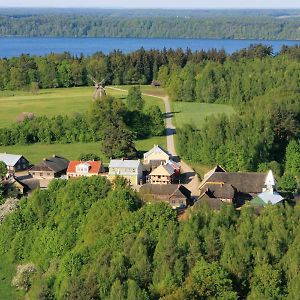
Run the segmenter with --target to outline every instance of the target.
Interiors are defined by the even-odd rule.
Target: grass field
[[[150,94],[155,96],[162,97],[166,96],[167,94],[163,88],[159,87],[154,87],[150,85],[144,85],[140,87],[142,88],[141,89],[142,93]],[[114,86],[121,89],[127,90],[131,87],[127,85],[128,86]]]
[[[172,106],[174,114],[174,118],[173,119],[175,124],[177,128],[182,128],[185,124],[191,125],[196,128],[200,129],[206,117],[215,114],[222,114],[220,113],[231,114],[235,112],[232,106],[221,104],[200,103],[196,102],[172,102]]]
[[[21,154],[25,156],[30,162],[34,164],[39,162],[44,158],[51,156],[54,154],[63,156],[71,160],[77,159],[81,153],[94,153],[99,155],[104,162],[109,162],[109,158],[105,157],[101,152],[100,147],[100,142],[94,142],[92,143],[85,143],[63,144],[38,144],[22,145],[4,146],[0,146],[0,153],[6,152],[13,154]],[[134,143],[138,151],[145,152],[152,148],[154,144],[158,144],[166,149],[166,139],[163,135],[163,137],[155,137],[144,140],[139,140]]]
[[[69,88],[47,89],[40,90],[36,95],[29,92],[13,91],[8,91],[0,92],[0,127],[5,127],[15,122],[18,115],[23,112],[32,112],[38,115],[44,115],[51,116],[59,114],[70,115],[76,112],[85,112],[88,108],[92,100],[92,96],[94,89],[93,87],[78,87],[76,88]],[[164,107],[163,102],[157,98],[148,96],[144,96],[146,107],[152,105],[158,105],[163,111]],[[107,93],[119,99],[125,100],[127,93],[125,92],[112,90],[107,88]],[[142,89],[151,89],[151,86],[143,86]]]

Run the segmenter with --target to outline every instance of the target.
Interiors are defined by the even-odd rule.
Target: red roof
[[[88,174],[97,174],[101,173],[102,166],[102,162],[100,161],[70,161],[69,166],[68,164],[67,174],[70,173],[76,173],[76,166],[80,164],[87,164],[90,166]]]

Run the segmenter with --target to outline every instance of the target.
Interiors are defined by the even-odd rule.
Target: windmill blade
[[[90,75],[87,76],[90,78],[96,85],[97,83],[97,82],[95,78]]]
[[[101,80],[100,84],[102,87],[104,85],[106,80],[104,79],[102,79],[102,82]]]

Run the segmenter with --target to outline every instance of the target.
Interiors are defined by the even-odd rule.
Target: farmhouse
[[[205,175],[203,180],[200,185],[200,195],[199,200],[206,201],[209,199],[218,199],[213,202],[219,201],[227,203],[232,203],[240,207],[245,201],[250,200],[257,196],[270,198],[271,194],[275,202],[279,199],[276,195],[276,183],[272,171],[268,173],[246,172],[226,172],[222,167],[218,166]]]
[[[150,173],[147,178],[147,182],[153,184],[170,184],[174,183],[180,173],[180,168],[179,164],[171,160],[168,160],[165,164],[161,164]]]
[[[9,154],[5,153],[0,153],[0,161],[4,162],[6,164],[8,171],[10,174],[20,171],[27,170],[29,167],[29,161],[22,155]]]
[[[143,167],[140,161],[141,160],[132,160],[116,159],[112,159],[109,165],[109,169],[108,178],[112,180],[117,176],[121,176],[127,179],[131,185],[136,185],[140,184],[143,178]]]
[[[152,169],[157,167],[163,163],[163,164],[167,162],[170,158],[170,155],[162,148],[158,145],[154,145],[154,147],[150,150],[148,152],[144,153],[144,165],[148,166],[149,169]]]
[[[35,189],[40,187],[39,182],[38,180],[32,178],[31,176],[26,175],[24,176],[18,176],[20,177],[12,176],[8,178],[8,179],[3,182],[4,192],[4,193],[8,195],[12,194],[15,196],[21,196],[28,195]]]
[[[33,166],[29,171],[33,178],[44,179],[50,180],[54,178],[58,178],[66,174],[67,169],[70,161],[62,157],[55,155],[52,156],[52,157],[44,159],[41,163],[38,164]]]
[[[140,193],[145,202],[161,201],[169,204],[173,209],[180,208],[185,208],[191,204],[191,192],[186,188],[182,185],[172,184],[165,185],[151,184],[144,184],[140,189]]]
[[[100,161],[70,161],[67,171],[67,178],[74,178],[84,176],[88,176],[99,175],[99,174],[104,172],[104,168],[102,162]]]

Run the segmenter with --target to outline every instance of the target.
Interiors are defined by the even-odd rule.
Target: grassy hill
[[[13,91],[8,91],[0,92],[0,127],[5,127],[15,122],[18,115],[23,112],[32,112],[38,115],[44,115],[51,116],[59,114],[68,115],[78,112],[83,112],[87,110],[92,99],[92,96],[94,89],[93,87],[78,87],[74,88],[69,88],[47,89],[40,90],[37,95],[29,92]],[[157,98],[148,96],[144,96],[146,107],[152,105],[158,105],[163,112],[164,107],[163,102]],[[108,94],[125,101],[127,92],[118,91],[107,88],[107,92]],[[155,89],[148,86],[149,87],[142,87],[142,90]]]
[[[215,114],[231,114],[235,112],[232,106],[221,104],[200,103],[196,102],[172,102],[172,104],[174,115],[174,120],[177,128],[181,128],[185,125],[191,125],[196,128],[200,129],[206,117]]]

